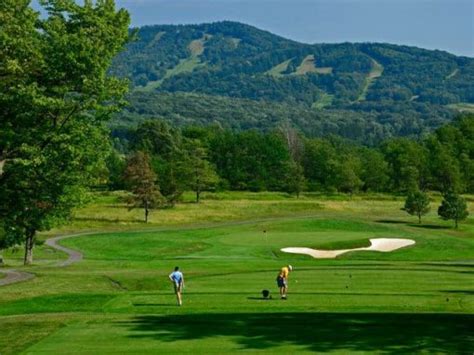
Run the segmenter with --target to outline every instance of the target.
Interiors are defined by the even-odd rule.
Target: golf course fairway
[[[206,216],[212,210],[238,203],[269,210],[273,205],[271,213],[230,220],[223,218],[209,222],[207,218],[186,224],[174,223],[162,224],[157,220],[175,212],[157,212],[150,226],[135,225],[114,229],[115,222],[95,233],[60,240],[59,245],[82,253],[83,260],[57,267],[67,259],[66,254],[45,244],[36,249],[36,266],[17,268],[22,253],[7,252],[4,259],[18,270],[32,273],[36,276],[26,281],[0,287],[0,354],[17,354],[198,353],[226,353],[238,351],[273,353],[451,353],[472,353],[474,346],[474,223],[471,217],[457,231],[431,213],[420,226],[399,210],[404,201],[321,200],[317,209],[313,200],[263,198],[259,199],[205,200],[200,207]],[[280,249],[291,246],[327,250],[369,247],[373,238],[400,238],[413,240],[416,244],[390,252],[362,251],[345,253],[334,259],[315,259],[310,256],[284,253]],[[184,305],[177,308],[168,275],[178,265],[185,275]],[[280,300],[275,281],[279,269],[289,263],[295,269],[290,273],[288,300]],[[302,204],[293,215],[284,215],[279,211]],[[269,289],[272,299],[264,300],[260,296],[263,289]],[[184,206],[181,212],[185,219],[190,213]],[[86,209],[78,214],[79,218],[88,213]]]

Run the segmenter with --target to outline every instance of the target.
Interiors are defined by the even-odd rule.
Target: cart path
[[[67,235],[57,236],[46,240],[45,244],[54,249],[66,253],[68,256],[67,260],[63,260],[52,266],[53,267],[64,267],[80,261],[83,259],[83,255],[81,252],[71,249],[65,247],[58,244],[61,240],[84,235],[93,234],[97,232],[89,233],[82,233]],[[0,273],[4,274],[7,276],[0,279],[0,286],[4,286],[20,282],[29,280],[35,277],[34,274],[13,269],[6,269],[4,270],[0,269]]]
[[[0,270],[0,273],[2,273],[6,275],[6,276],[0,279],[0,286],[10,285],[11,284],[28,280],[34,278],[35,276],[34,274],[15,270],[10,269],[12,270]]]
[[[62,261],[55,265],[57,267],[64,267],[80,261],[83,259],[83,255],[81,252],[59,245],[58,242],[65,239],[76,237],[93,233],[81,233],[79,234],[75,234],[59,236],[47,239],[45,242],[45,244],[52,248],[63,252],[67,254],[68,258],[66,260]]]

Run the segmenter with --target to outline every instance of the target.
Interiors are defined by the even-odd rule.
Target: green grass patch
[[[188,47],[188,48],[190,51],[192,56],[196,57],[200,55],[204,52],[204,39],[199,39],[191,41],[191,42]]]
[[[312,104],[312,108],[320,110],[330,106],[332,105],[332,100],[333,102],[334,95],[331,95],[324,92],[323,91],[320,97],[317,101]]]
[[[4,319],[0,318],[0,352],[4,355],[17,354],[48,336],[64,326],[63,322],[56,320],[46,320],[30,318],[8,318]]]
[[[180,74],[184,73],[188,73],[193,71],[197,68],[206,65],[200,61],[199,57],[195,56],[190,57],[185,59],[181,59],[178,64],[174,68],[168,69],[162,79],[155,81],[149,81],[146,86],[138,88],[135,90],[148,91],[152,91],[160,87],[163,82],[167,79]]]
[[[104,304],[114,298],[115,296],[111,294],[70,294],[54,295],[40,296],[26,299],[22,299],[15,301],[0,303],[0,315],[23,314],[26,310],[30,313],[46,313],[53,312],[57,313],[64,312],[99,312]]]
[[[448,80],[452,78],[458,74],[459,73],[459,69],[457,68],[453,70],[450,74],[446,76],[445,80]]]
[[[333,70],[333,68],[331,67],[316,67],[315,72],[319,74],[332,74]]]
[[[303,59],[301,63],[297,68],[295,74],[300,75],[304,75],[308,73],[316,72],[316,68],[314,55],[308,55]]]
[[[366,100],[366,97],[369,89],[373,82],[383,74],[384,68],[381,64],[374,59],[372,59],[372,68],[366,78],[362,89],[357,101],[362,101]]]
[[[316,60],[314,56],[315,55],[308,55],[303,59],[301,63],[297,68],[294,74],[299,75],[304,75],[308,73],[329,74],[333,73],[332,72],[332,67],[317,67],[316,64]]]
[[[290,64],[293,59],[289,59],[275,66],[266,72],[264,73],[275,77],[279,77],[283,75],[284,72],[288,69],[288,65]]]
[[[446,107],[459,111],[459,112],[474,113],[474,104],[472,103],[458,103],[454,104],[450,104]]]

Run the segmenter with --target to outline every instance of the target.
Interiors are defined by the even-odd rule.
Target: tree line
[[[213,190],[284,191],[298,196],[302,191],[339,192],[351,194],[362,192],[386,192],[412,195],[417,192],[438,191],[445,196],[474,192],[474,115],[459,117],[452,123],[443,126],[421,140],[395,138],[384,141],[376,147],[369,147],[335,136],[324,138],[308,138],[287,125],[269,132],[261,132],[254,130],[238,132],[215,126],[200,127],[192,126],[181,128],[173,127],[161,120],[149,120],[128,131],[118,145],[126,154],[114,151],[107,160],[110,173],[109,188],[116,189],[136,188],[136,183],[129,179],[126,172],[139,170],[146,166],[154,176],[161,195],[160,204],[173,205],[185,190],[195,190],[197,203],[203,190]],[[137,164],[137,159],[143,162]]]
[[[306,137],[323,137],[333,134],[357,141],[366,145],[377,145],[388,138],[401,136],[412,137],[419,137],[451,121],[455,115],[452,110],[439,106],[414,102],[409,103],[388,101],[374,102],[364,102],[344,106],[339,109],[332,108],[316,109],[297,103],[262,101],[189,93],[173,93],[141,92],[135,91],[126,96],[129,103],[125,108],[116,114],[112,123],[113,134],[117,135],[140,122],[152,119],[162,119],[174,126],[185,127],[191,124],[200,125],[218,124],[224,128],[240,131],[254,129],[261,131],[270,131],[276,129],[285,122],[289,122],[295,129],[300,130]]]

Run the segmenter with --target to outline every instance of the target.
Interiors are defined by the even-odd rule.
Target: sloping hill
[[[206,95],[274,102],[323,110],[342,110],[346,112],[379,112],[378,120],[397,126],[408,124],[407,132],[428,129],[432,126],[427,121],[434,122],[433,127],[448,119],[442,106],[453,107],[460,103],[474,104],[474,59],[455,56],[446,52],[426,50],[414,47],[375,43],[305,44],[286,39],[248,25],[232,22],[220,22],[211,24],[176,26],[164,25],[143,27],[138,30],[138,40],[130,44],[127,49],[116,58],[111,73],[130,79],[135,90],[175,93],[188,92]],[[395,122],[392,113],[403,116],[413,111],[414,103],[420,103],[414,110],[420,110],[415,119]]]

